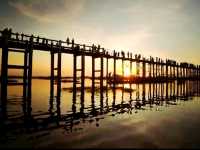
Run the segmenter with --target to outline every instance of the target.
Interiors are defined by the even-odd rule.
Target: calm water
[[[77,91],[76,99],[73,99],[73,93],[69,90],[62,90],[60,101],[55,96],[51,99],[50,88],[50,81],[33,79],[32,88],[32,97],[25,108],[22,96],[22,87],[14,86],[8,86],[9,94],[7,108],[7,120],[1,122],[0,148],[7,147],[35,147],[33,148],[44,147],[71,148],[161,148],[196,148],[200,147],[200,109],[199,84],[190,81],[180,84],[175,83],[163,84],[159,84],[131,85],[132,92],[118,88],[115,92],[111,89],[104,92],[102,97],[98,90],[94,94],[94,99],[90,90],[85,90],[84,94],[84,98],[81,99],[81,93]],[[62,88],[72,87],[72,83],[62,83]],[[88,80],[86,82],[88,86],[92,83]],[[124,88],[129,88],[130,85],[124,85]]]

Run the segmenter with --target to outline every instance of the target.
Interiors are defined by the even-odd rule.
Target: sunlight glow
[[[125,78],[126,77],[130,76],[130,71],[128,67],[125,67],[124,74]]]

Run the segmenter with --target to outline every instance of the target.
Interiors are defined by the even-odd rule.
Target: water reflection
[[[1,130],[6,132],[12,130],[26,129],[26,131],[30,131],[34,132],[44,130],[49,130],[53,128],[63,127],[67,132],[73,132],[73,129],[80,130],[84,127],[76,128],[77,125],[90,124],[94,122],[95,126],[98,127],[100,126],[100,120],[108,116],[114,116],[125,113],[129,114],[138,113],[138,110],[152,110],[154,106],[163,106],[177,105],[177,101],[185,101],[189,100],[194,96],[199,96],[199,81],[185,81],[183,82],[178,82],[143,84],[133,84],[119,85],[115,88],[110,87],[112,86],[107,85],[105,90],[101,91],[97,86],[97,90],[93,85],[91,91],[87,91],[91,94],[91,100],[90,104],[85,104],[85,94],[86,90],[77,91],[73,91],[72,95],[73,93],[71,104],[71,111],[67,111],[67,113],[61,113],[61,92],[66,92],[64,91],[59,91],[60,93],[55,93],[53,85],[50,85],[49,103],[49,107],[48,112],[32,113],[32,101],[31,96],[23,97],[22,106],[21,104],[23,116],[13,117],[8,116],[6,120],[1,120]],[[7,114],[7,112],[3,112],[3,114]],[[119,95],[121,91],[121,97]]]

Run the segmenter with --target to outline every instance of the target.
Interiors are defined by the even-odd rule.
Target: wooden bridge
[[[165,81],[172,80],[195,80],[200,79],[200,66],[183,62],[179,63],[173,60],[166,59],[166,60],[157,57],[155,58],[151,57],[149,58],[141,57],[141,55],[134,55],[130,52],[125,53],[124,51],[118,52],[114,50],[110,50],[94,45],[89,46],[84,44],[78,44],[74,42],[74,39],[70,40],[68,37],[66,41],[48,39],[37,36],[32,35],[28,35],[21,33],[13,33],[11,29],[5,29],[0,32],[0,48],[2,48],[2,57],[1,80],[1,104],[2,108],[6,104],[7,96],[7,87],[10,83],[8,81],[8,69],[19,69],[23,71],[23,82],[16,84],[23,86],[23,97],[30,99],[31,95],[32,75],[33,55],[33,51],[45,51],[50,52],[51,66],[51,90],[54,90],[54,82],[57,81],[57,97],[60,97],[61,85],[61,77],[62,79],[61,70],[62,69],[61,62],[61,54],[71,54],[73,57],[73,89],[76,94],[77,82],[77,72],[81,72],[81,89],[83,94],[85,83],[85,56],[92,56],[92,86],[93,92],[95,87],[96,74],[95,73],[99,72],[100,74],[99,80],[100,88],[100,92],[103,93],[103,80],[106,79],[108,80],[108,72],[109,60],[113,59],[113,74],[112,79],[113,87],[114,89],[117,82],[116,62],[120,60],[122,63],[122,76],[124,76],[124,62],[127,61],[130,63],[130,69],[131,77],[132,73],[133,63],[137,64],[136,65],[136,77],[131,80],[130,78],[129,82],[133,82],[137,78],[143,82],[150,81],[157,82],[164,79]],[[8,64],[8,63],[9,52],[20,53],[24,53],[24,65]],[[96,59],[100,59],[100,69],[96,71],[95,62]],[[81,68],[77,68],[77,57],[81,56]],[[55,66],[54,62],[55,54],[57,54],[57,66]],[[106,75],[104,75],[104,63],[106,63]],[[57,74],[53,73],[56,69]]]

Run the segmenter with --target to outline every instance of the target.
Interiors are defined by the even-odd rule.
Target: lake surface
[[[53,147],[60,148],[200,148],[200,142],[200,83],[196,81],[188,81],[181,83],[174,82],[166,84],[132,84],[130,91],[130,85],[118,85],[124,88],[111,89],[105,90],[102,94],[97,90],[92,94],[90,90],[85,89],[83,98],[78,90],[74,100],[73,96],[73,92],[66,89],[72,86],[72,83],[62,83],[62,87],[66,90],[62,90],[60,98],[56,97],[56,91],[50,93],[50,81],[46,80],[32,79],[32,95],[31,100],[26,101],[22,98],[23,90],[22,86],[8,86],[7,119],[1,121],[0,128],[1,132],[0,139],[0,148],[18,148],[22,147],[41,148]],[[91,87],[91,81],[86,79],[86,85]]]

